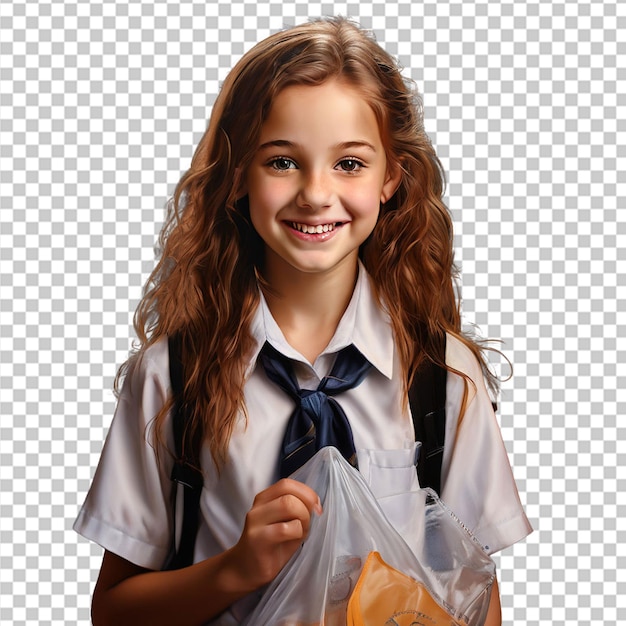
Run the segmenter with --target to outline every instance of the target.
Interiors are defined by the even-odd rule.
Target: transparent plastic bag
[[[321,450],[291,477],[308,485],[319,494],[323,508],[322,516],[313,515],[308,538],[266,590],[256,608],[245,622],[246,626],[345,626],[348,602],[371,552],[377,552],[386,564],[422,584],[428,592],[450,615],[450,624],[458,623],[470,626],[482,626],[489,603],[491,585],[495,576],[495,565],[476,540],[431,490],[421,490],[424,498],[423,519],[414,522],[421,531],[412,551],[386,518],[362,476],[346,462],[335,448],[328,447]]]

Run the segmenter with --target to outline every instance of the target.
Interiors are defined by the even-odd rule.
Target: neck
[[[323,273],[303,273],[292,268],[281,265],[280,271],[273,272],[270,264],[266,265],[263,275],[269,286],[264,292],[270,311],[288,342],[312,363],[329,343],[351,299],[357,276],[357,264],[356,259],[352,262]]]

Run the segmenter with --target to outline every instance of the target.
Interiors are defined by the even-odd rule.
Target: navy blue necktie
[[[356,466],[356,452],[351,428],[345,413],[333,396],[359,385],[371,367],[371,363],[352,345],[341,350],[329,375],[321,380],[317,390],[300,389],[291,361],[266,342],[259,357],[269,379],[275,383],[295,401],[296,407],[289,421],[282,444],[280,464],[280,477],[287,477],[306,462],[320,449],[326,446],[335,446],[351,464]]]

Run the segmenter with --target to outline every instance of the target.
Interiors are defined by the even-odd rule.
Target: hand
[[[312,513],[322,514],[322,509],[318,495],[309,487],[299,482],[289,479],[283,479],[257,495],[251,509],[247,514],[244,529],[239,541],[230,552],[231,563],[240,580],[250,591],[255,590],[273,580],[278,573],[307,537]]]

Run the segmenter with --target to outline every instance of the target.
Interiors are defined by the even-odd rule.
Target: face
[[[388,201],[398,187],[399,173],[392,173],[385,155],[376,118],[372,110],[356,88],[334,81],[329,81],[319,86],[289,86],[275,98],[268,117],[261,130],[259,144],[251,165],[246,173],[245,188],[249,197],[250,214],[253,225],[265,244],[265,277],[271,284],[273,275],[295,272],[308,275],[342,272],[355,276],[359,247],[371,233],[377,221],[380,203]]]

